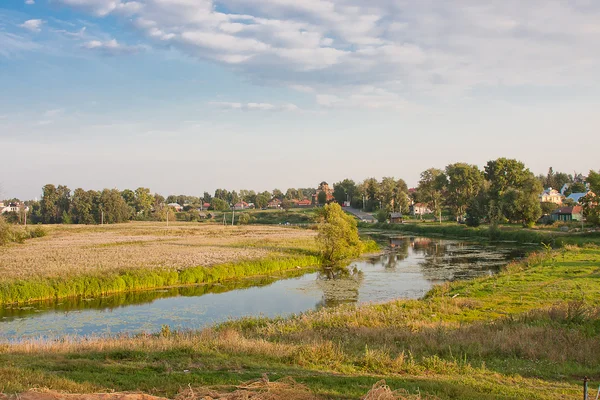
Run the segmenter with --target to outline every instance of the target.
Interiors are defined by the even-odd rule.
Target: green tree
[[[244,212],[245,213],[241,213],[238,218],[238,224],[243,225],[249,224],[251,219],[250,215],[249,214]]]
[[[436,216],[441,213],[442,205],[443,192],[446,181],[445,175],[441,169],[431,168],[422,172],[417,190],[418,192],[417,197],[420,202],[427,203],[429,207]]]
[[[260,209],[266,207],[270,199],[270,194],[266,194],[262,193],[257,195],[256,195],[254,204],[256,208]]]
[[[98,222],[95,219],[93,213],[95,192],[88,192],[81,188],[76,188],[73,194],[71,213],[74,223],[79,224],[94,224]]]
[[[319,205],[324,205],[327,201],[327,193],[324,191],[320,191],[317,196],[317,200]]]
[[[151,211],[155,201],[154,195],[153,197],[151,193],[149,188],[140,187],[135,190],[134,194],[135,198],[134,205],[136,213],[141,213],[147,219],[150,215]]]
[[[586,180],[590,187],[590,192],[586,196],[581,199],[584,215],[587,221],[595,225],[600,225],[600,173],[592,170],[591,169]]]
[[[325,265],[334,265],[360,255],[362,251],[362,243],[358,234],[357,224],[354,218],[346,214],[337,203],[332,203],[325,205],[319,212],[318,217],[318,234],[316,238],[321,257]]]
[[[353,198],[355,195],[357,189],[354,181],[349,179],[345,179],[342,181],[334,184],[333,196],[338,203],[342,204],[346,201],[352,202]]]
[[[130,209],[118,190],[116,189],[105,189],[99,193],[97,201],[98,203],[98,211],[104,215],[103,219],[105,223],[109,224],[116,223],[120,223],[128,221],[130,217]]]
[[[55,186],[51,184],[48,184],[43,187],[41,201],[40,200],[42,222],[48,224],[57,223],[59,219],[58,209],[58,200],[59,196],[57,190]]]
[[[451,209],[457,220],[463,217],[469,202],[473,198],[477,195],[481,187],[483,180],[483,174],[476,165],[471,165],[464,163],[449,164],[445,169],[445,176],[447,180],[446,187],[446,203]]]
[[[230,209],[230,207],[228,203],[224,200],[217,197],[212,198],[211,208],[214,210],[219,211],[226,211]]]

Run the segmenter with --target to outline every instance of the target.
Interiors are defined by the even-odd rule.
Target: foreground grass
[[[399,301],[367,306],[326,309],[286,319],[247,318],[199,332],[170,333],[167,329],[162,334],[79,341],[33,342],[0,346],[0,391],[19,392],[34,386],[74,392],[109,390],[138,390],[171,397],[188,386],[229,386],[268,373],[272,380],[287,375],[307,385],[320,396],[331,398],[358,398],[383,376],[390,386],[441,398],[480,399],[558,399],[579,397],[581,392],[580,379],[587,374],[595,384],[600,383],[598,368],[600,353],[600,247],[571,247],[558,252],[532,255],[524,262],[510,265],[497,276],[437,286],[424,300]]]

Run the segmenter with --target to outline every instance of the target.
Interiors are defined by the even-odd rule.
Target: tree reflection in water
[[[354,267],[350,267],[347,265],[334,265],[336,266],[323,267],[318,274],[317,281],[317,286],[322,290],[323,294],[322,300],[317,305],[318,308],[325,307],[331,307],[348,303],[355,303],[358,301],[360,285],[363,281],[363,272]]]

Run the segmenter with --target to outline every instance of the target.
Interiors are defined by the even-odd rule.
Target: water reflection
[[[18,307],[0,308],[0,339],[17,340],[25,337],[152,332],[158,331],[164,323],[175,329],[195,329],[232,318],[257,315],[270,316],[287,315],[322,307],[331,307],[349,303],[381,302],[397,298],[420,298],[436,283],[493,274],[509,261],[525,254],[525,248],[416,237],[394,237],[389,240],[387,248],[381,254],[352,262],[349,266],[318,271],[295,270],[283,276],[273,276],[226,282],[218,284],[129,293],[90,299],[77,298]]]

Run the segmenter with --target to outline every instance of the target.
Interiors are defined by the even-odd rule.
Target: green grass
[[[172,396],[187,386],[235,385],[267,372],[272,380],[289,375],[321,396],[329,398],[361,398],[378,379],[385,378],[389,386],[445,399],[559,399],[581,397],[581,378],[591,376],[592,386],[600,384],[598,365],[600,358],[600,247],[586,246],[538,253],[521,262],[511,264],[496,276],[436,286],[423,300],[401,300],[358,307],[348,306],[311,312],[286,319],[248,318],[230,322],[199,332],[164,332],[160,334],[72,342],[67,340],[50,343],[0,345],[0,391],[17,392],[36,385],[67,391],[138,390],[154,394]]]
[[[600,244],[600,232],[595,232],[565,233],[552,230],[536,229],[530,229],[514,226],[499,226],[495,228],[490,226],[470,227],[453,223],[436,224],[432,223],[385,224],[379,223],[373,224],[359,223],[360,228],[364,230],[370,230],[375,229],[384,231],[408,233],[427,236],[427,235],[450,237],[465,239],[479,239],[495,241],[508,241],[522,244],[531,243],[539,244],[544,243],[556,248],[571,244],[576,245],[582,245],[588,243],[593,243]]]
[[[96,297],[115,293],[185,285],[212,283],[252,276],[270,274],[298,268],[304,268],[319,265],[319,258],[315,255],[303,255],[299,256],[281,256],[263,259],[221,264],[207,267],[201,266],[185,269],[181,271],[173,270],[140,270],[102,276],[88,276],[31,280],[19,280],[0,283],[0,304],[6,304],[76,296],[87,297]]]

